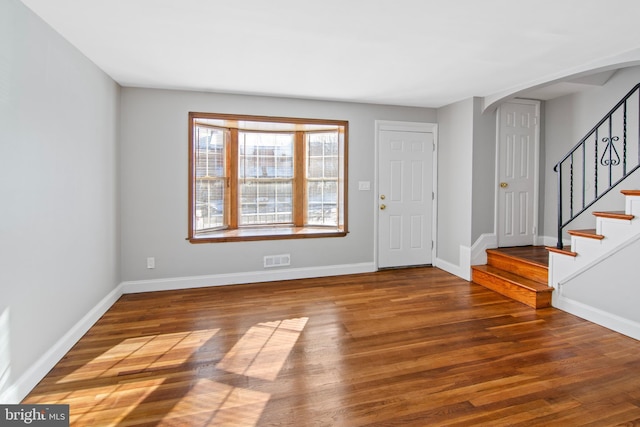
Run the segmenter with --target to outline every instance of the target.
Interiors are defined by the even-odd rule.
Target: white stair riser
[[[607,239],[603,239],[603,240],[587,238],[579,236],[572,236],[571,241],[571,250],[576,253],[581,254],[584,252],[588,252],[597,251],[601,250],[603,245],[607,245]]]
[[[632,221],[616,220],[605,218],[597,218],[597,222],[602,233],[596,231],[597,234],[601,234],[606,237],[601,240],[578,236],[572,236],[571,247],[573,252],[577,252],[578,256],[574,258],[574,265],[582,266],[590,262],[600,256],[600,254],[614,248],[623,242],[627,241],[629,237],[640,232],[640,221],[636,220]]]
[[[626,206],[625,207],[625,212],[628,214],[634,215],[638,217],[640,217],[640,196],[626,196],[625,201]]]
[[[617,240],[620,239],[625,240],[629,237],[630,233],[635,233],[634,228],[640,228],[640,222],[638,219],[632,220],[625,220],[605,218],[597,218],[596,225],[596,233],[605,236],[605,239]]]

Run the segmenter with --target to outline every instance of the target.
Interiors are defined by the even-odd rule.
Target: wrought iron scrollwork
[[[616,166],[620,164],[621,159],[615,147],[614,142],[618,142],[619,138],[618,136],[614,136],[610,138],[606,137],[602,139],[602,142],[607,144],[603,152],[602,156],[600,160],[601,165],[606,166]]]

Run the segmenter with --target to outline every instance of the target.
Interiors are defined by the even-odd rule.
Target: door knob
[[[380,210],[384,210],[386,209],[386,205],[385,204],[381,204],[380,206]]]
[[[506,182],[501,182],[500,185],[501,188],[506,188],[508,187],[508,183]]]

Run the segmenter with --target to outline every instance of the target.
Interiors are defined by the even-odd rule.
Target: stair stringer
[[[554,285],[555,290],[552,296],[552,306],[636,339],[640,340],[640,312],[637,308],[637,303],[640,299],[640,284],[635,273],[640,251],[640,232],[613,249],[602,254],[588,265],[566,276]],[[563,255],[549,254],[554,257]]]

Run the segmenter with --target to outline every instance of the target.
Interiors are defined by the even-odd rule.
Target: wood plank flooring
[[[544,246],[522,246],[518,247],[508,247],[498,248],[494,250],[513,256],[525,259],[543,266],[547,267],[549,262],[549,257],[547,248]]]
[[[432,267],[327,278],[125,295],[94,326],[27,397],[23,403],[69,403],[72,426],[201,426],[210,425],[251,426],[592,426],[640,425],[640,342],[552,308],[536,310]]]

